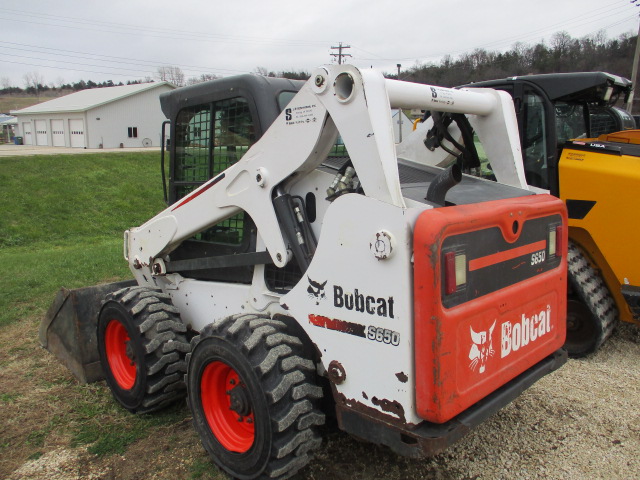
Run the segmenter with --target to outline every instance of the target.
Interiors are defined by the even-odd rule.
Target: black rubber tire
[[[168,295],[146,288],[137,286],[122,289],[110,294],[106,297],[99,314],[97,336],[100,359],[107,383],[117,401],[125,408],[133,413],[141,414],[159,410],[185,397],[187,392],[183,377],[186,372],[186,355],[190,350],[190,345],[185,336],[186,327],[181,321],[177,310],[172,304]],[[123,388],[115,379],[107,357],[105,342],[105,331],[111,320],[117,320],[125,329],[130,339],[129,348],[136,366],[135,382],[131,388]]]
[[[601,277],[591,266],[583,253],[573,242],[569,242],[568,255],[568,271],[567,338],[564,346],[571,357],[578,358],[596,352],[611,335],[616,325],[618,314],[614,301],[607,287]]]
[[[232,476],[243,480],[256,479],[286,479],[304,467],[311,459],[311,452],[320,446],[322,440],[315,427],[325,424],[325,417],[317,407],[324,393],[316,383],[316,367],[312,359],[304,358],[302,340],[288,332],[285,323],[262,316],[246,314],[233,316],[206,327],[192,342],[192,352],[187,356],[188,370],[187,379],[188,401],[193,417],[193,422],[204,447],[218,466]],[[203,408],[201,384],[204,371],[213,362],[222,362],[236,371],[250,403],[255,431],[250,448],[241,453],[230,451],[221,444],[209,425]]]

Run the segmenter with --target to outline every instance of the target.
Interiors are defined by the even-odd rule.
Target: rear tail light
[[[562,226],[558,225],[554,229],[549,231],[548,246],[549,252],[549,256],[561,256],[562,248]]]
[[[445,257],[445,293],[449,295],[456,292],[458,288],[466,283],[466,268],[467,270],[466,254],[464,254],[453,252],[447,252],[444,257]]]

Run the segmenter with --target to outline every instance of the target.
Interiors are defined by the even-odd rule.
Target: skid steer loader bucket
[[[136,285],[134,280],[124,281],[70,290],[63,287],[58,293],[53,303],[47,312],[40,325],[39,338],[41,345],[59,359],[73,374],[82,383],[88,383],[100,380],[104,378],[100,364],[96,338],[97,318],[102,301],[107,294],[125,287]]]

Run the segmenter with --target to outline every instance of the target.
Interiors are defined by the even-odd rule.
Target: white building
[[[0,143],[8,143],[13,141],[14,136],[17,123],[16,117],[0,113]]]
[[[18,131],[15,135],[23,137],[24,145],[37,145],[86,148],[106,148],[156,146],[161,145],[161,125],[166,119],[160,108],[159,94],[175,89],[168,81],[142,84],[97,88],[84,90],[12,112],[17,117]]]

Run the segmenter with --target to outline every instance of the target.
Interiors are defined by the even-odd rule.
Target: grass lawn
[[[0,326],[18,320],[25,314],[40,314],[45,311],[60,286],[74,288],[129,277],[129,269],[122,255],[122,234],[127,228],[141,224],[164,207],[158,153],[138,153],[12,157],[0,158],[0,203],[4,212],[0,216],[0,259],[4,272],[0,297]]]
[[[8,114],[11,110],[15,110],[24,108],[47,101],[58,97],[48,97],[42,95],[38,97],[34,96],[21,96],[8,95],[4,96],[0,96],[0,112]]]
[[[33,474],[50,463],[60,449],[75,458],[66,468],[78,468],[83,478],[87,470],[109,471],[110,478],[150,478],[157,470],[159,478],[200,479],[222,478],[198,444],[196,432],[190,427],[187,407],[183,402],[154,415],[132,416],[115,402],[104,382],[82,385],[48,352],[38,346],[38,324],[61,286],[73,288],[131,278],[122,247],[124,230],[143,223],[164,208],[158,152],[136,152],[0,158],[0,262],[3,267],[0,294],[0,457],[0,478],[43,478]]]

